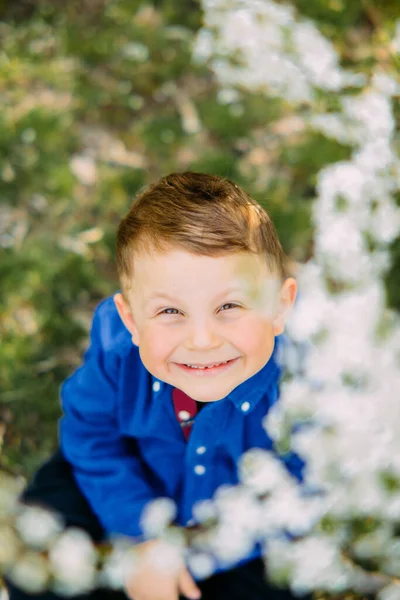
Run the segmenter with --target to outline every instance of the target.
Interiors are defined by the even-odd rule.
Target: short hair
[[[134,276],[134,256],[141,253],[164,252],[173,249],[180,249],[196,254],[216,257],[235,252],[246,252],[264,256],[268,267],[273,275],[283,279],[287,278],[286,259],[272,220],[262,206],[238,185],[228,179],[215,175],[193,172],[171,173],[148,186],[137,195],[129,211],[122,220],[118,228],[117,235],[116,258],[119,277],[123,288],[130,287],[123,284]]]

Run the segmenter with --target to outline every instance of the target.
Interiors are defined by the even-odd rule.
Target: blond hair
[[[214,175],[191,172],[171,174],[148,186],[138,195],[129,211],[120,223],[117,234],[116,261],[122,288],[132,278],[134,271],[134,255],[153,251],[162,252],[178,248],[195,254],[215,257],[234,252],[246,252],[264,256],[270,271],[275,275],[283,279],[287,277],[286,260],[274,226],[267,212],[240,187],[228,179]]]

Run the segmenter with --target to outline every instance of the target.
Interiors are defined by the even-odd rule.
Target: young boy
[[[272,444],[262,426],[262,419],[278,397],[279,369],[275,361],[276,343],[296,296],[296,281],[286,275],[284,254],[269,216],[246,192],[226,178],[191,172],[166,176],[140,194],[118,228],[117,243],[117,262],[122,292],[102,302],[94,313],[90,345],[83,364],[62,386],[61,395],[63,414],[60,424],[60,452],[40,470],[24,498],[29,502],[40,500],[63,513],[68,523],[87,529],[95,540],[114,534],[142,536],[141,513],[148,502],[160,496],[172,498],[177,506],[177,523],[183,527],[193,524],[193,507],[199,501],[211,498],[220,485],[238,483],[237,461],[244,452],[253,447],[272,449]],[[198,583],[184,565],[173,574],[157,570],[149,557],[159,541],[141,542],[137,547],[143,558],[141,569],[126,582],[126,592],[132,600],[177,600],[179,594],[188,598],[244,600],[291,597],[289,593],[272,588],[264,581],[261,559],[253,560]],[[287,463],[294,476],[300,477],[299,461]],[[23,596],[21,592],[10,586],[12,600]]]

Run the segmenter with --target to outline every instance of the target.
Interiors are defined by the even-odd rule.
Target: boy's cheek
[[[158,376],[158,373],[154,373],[165,366],[169,359],[169,354],[168,349],[163,345],[162,338],[157,340],[153,339],[149,340],[149,336],[142,335],[140,339],[139,352],[143,363],[147,370],[149,370],[154,376]]]

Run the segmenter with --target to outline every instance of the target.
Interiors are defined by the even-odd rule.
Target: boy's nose
[[[221,341],[212,325],[203,321],[203,322],[191,326],[186,339],[186,345],[189,350],[193,349],[204,349],[216,348],[221,345]]]

